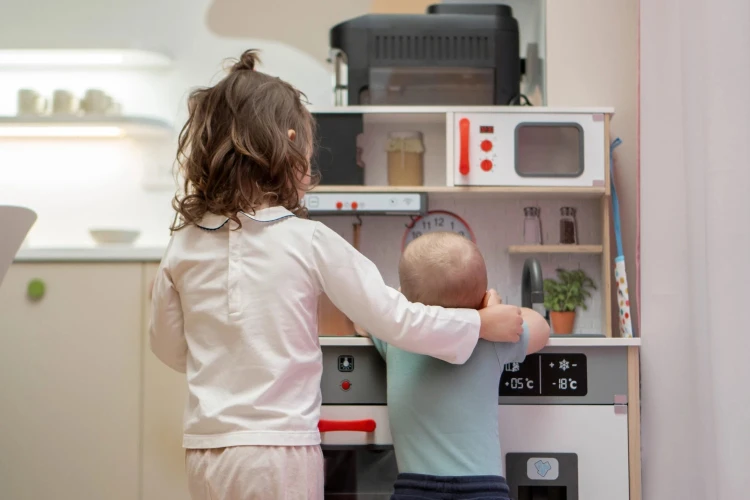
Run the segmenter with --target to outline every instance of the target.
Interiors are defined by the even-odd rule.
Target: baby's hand
[[[497,293],[495,289],[490,289],[485,295],[482,304],[482,308],[485,308],[489,306],[497,305],[502,304],[502,301]]]

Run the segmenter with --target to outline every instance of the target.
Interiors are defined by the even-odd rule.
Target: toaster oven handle
[[[340,421],[336,420],[324,420],[320,419],[318,426],[319,430],[322,433],[328,432],[345,431],[363,432],[370,433],[376,429],[376,423],[373,419],[357,420],[344,420]]]
[[[464,176],[468,175],[470,170],[469,161],[469,143],[470,123],[468,118],[462,118],[459,122],[459,141],[460,139],[459,148],[459,173]]]

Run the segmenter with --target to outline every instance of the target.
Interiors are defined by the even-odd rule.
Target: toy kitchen
[[[520,82],[524,67],[518,53],[518,26],[509,7],[498,5],[439,4],[431,6],[425,15],[367,15],[336,25],[330,35],[337,107],[325,109],[311,108],[319,125],[318,150],[314,161],[322,176],[322,183],[304,197],[311,218],[322,221],[345,237],[377,265],[389,285],[398,287],[397,265],[402,250],[411,241],[430,231],[453,231],[476,242],[486,259],[490,286],[497,289],[504,302],[534,308],[551,319],[553,332],[547,347],[519,364],[506,365],[498,393],[504,474],[511,488],[511,497],[518,500],[640,500],[639,338],[634,337],[629,315],[626,276],[621,251],[616,196],[611,180],[611,109],[557,109],[521,105]],[[325,296],[318,308],[323,362],[321,429],[326,460],[326,499],[388,499],[397,471],[388,424],[384,363],[369,339],[356,336],[354,325]],[[589,292],[572,308],[558,300],[562,288],[577,278]],[[570,322],[554,320],[564,310]],[[609,244],[612,228],[617,240]]]

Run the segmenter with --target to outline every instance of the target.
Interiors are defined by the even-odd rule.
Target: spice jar
[[[561,214],[560,225],[560,244],[577,244],[578,242],[577,232],[576,211],[576,207],[562,207],[560,210]]]
[[[410,132],[393,132],[389,133],[386,147],[388,168],[388,184],[392,186],[423,186],[423,158],[424,148],[421,132],[412,131]]]
[[[531,245],[542,245],[542,236],[540,214],[540,207],[529,206],[524,208],[524,221],[523,232],[524,244]]]

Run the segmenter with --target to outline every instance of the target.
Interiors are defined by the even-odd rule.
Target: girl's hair
[[[172,204],[178,215],[170,228],[175,231],[196,223],[208,212],[231,218],[241,228],[238,211],[252,212],[261,205],[282,206],[298,215],[306,215],[299,194],[309,170],[315,132],[315,121],[301,100],[305,95],[288,83],[253,69],[259,61],[256,50],[246,50],[227,75],[214,87],[200,88],[191,93],[188,100],[189,117],[180,134],[177,156],[179,168],[184,178],[184,193],[175,195]],[[289,135],[289,129],[296,131],[293,139]],[[317,180],[315,173],[310,186]]]

